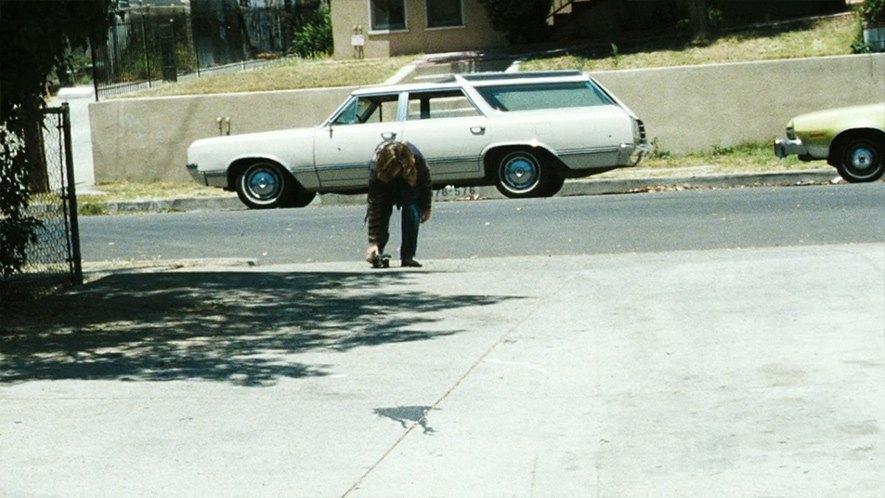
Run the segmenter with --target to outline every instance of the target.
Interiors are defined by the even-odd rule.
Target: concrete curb
[[[566,181],[562,189],[557,195],[561,197],[570,196],[636,193],[660,190],[668,190],[728,188],[743,188],[765,186],[793,186],[830,183],[837,175],[833,169],[823,169],[796,172],[728,174],[703,175],[625,179],[578,179]],[[109,201],[103,204],[103,211],[110,214],[144,212],[184,212],[246,209],[237,197],[233,196],[217,197],[131,201]],[[439,191],[434,197],[435,202],[499,199],[505,198],[493,187],[475,187],[468,189],[455,189],[449,188]],[[350,195],[326,194],[318,197],[309,207],[356,205],[365,204],[365,195]]]

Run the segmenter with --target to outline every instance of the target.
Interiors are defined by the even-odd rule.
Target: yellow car
[[[885,166],[885,103],[832,109],[796,116],[787,126],[787,139],[775,141],[775,154],[781,158],[796,154],[803,161],[826,159],[828,163],[836,168],[840,176],[850,182],[872,182],[882,177]]]

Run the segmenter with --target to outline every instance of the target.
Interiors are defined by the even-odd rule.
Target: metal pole
[[[147,74],[147,78],[148,88],[151,88],[151,78],[150,59],[148,51],[147,33],[146,26],[145,15],[142,15],[141,20],[142,30],[143,50],[144,48],[145,63]]]
[[[95,101],[98,102],[99,100],[99,86],[96,67],[95,36],[91,36],[89,40],[91,63],[92,61],[92,70],[93,84],[95,97]]]
[[[63,126],[65,157],[65,162],[67,181],[67,198],[70,214],[70,230],[71,256],[73,268],[73,285],[80,285],[83,283],[82,260],[79,236],[78,211],[74,172],[74,163],[72,149],[71,124],[69,104],[66,102],[62,104]]]

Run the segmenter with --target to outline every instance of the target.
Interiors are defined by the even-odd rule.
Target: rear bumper
[[[634,143],[625,143],[620,145],[619,164],[630,166],[635,166],[639,164],[641,160],[653,152],[653,146],[645,142],[636,144]]]

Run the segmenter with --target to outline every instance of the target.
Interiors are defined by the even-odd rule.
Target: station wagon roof
[[[425,82],[395,85],[381,85],[361,88],[353,92],[354,95],[371,95],[375,94],[424,91],[437,89],[456,88],[464,86],[484,86],[500,84],[517,84],[550,82],[585,81],[589,78],[584,72],[576,70],[565,70],[561,71],[507,72],[490,72],[442,75],[438,77],[431,77]]]

